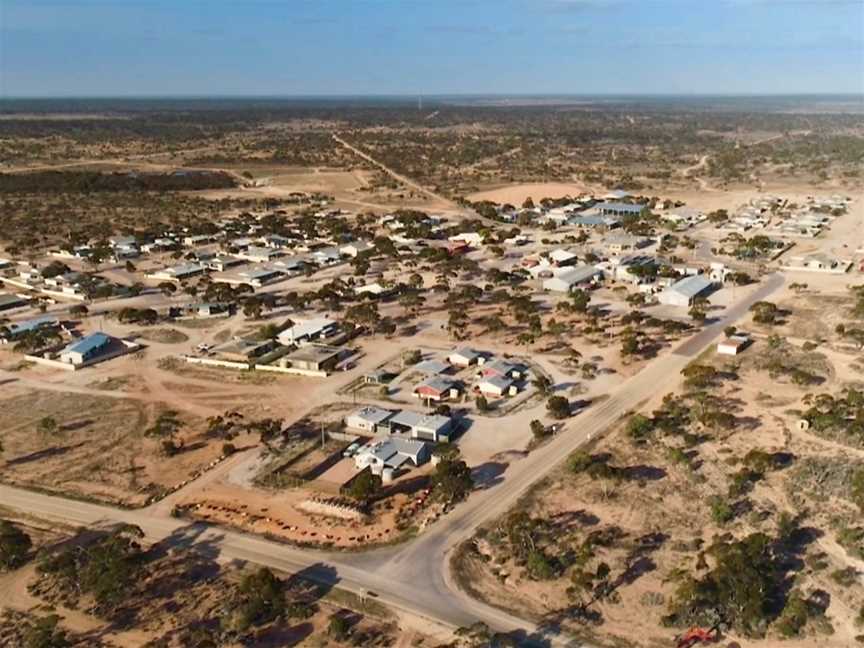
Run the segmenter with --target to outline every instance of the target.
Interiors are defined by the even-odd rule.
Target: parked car
[[[346,458],[353,457],[361,447],[361,443],[357,442],[353,442],[343,451],[342,456]]]

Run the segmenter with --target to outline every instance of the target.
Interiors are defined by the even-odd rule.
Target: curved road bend
[[[752,294],[727,309],[723,316],[619,386],[608,400],[578,416],[565,432],[510,466],[501,482],[476,493],[426,530],[420,537],[404,545],[358,553],[329,553],[302,549],[203,523],[192,523],[168,517],[154,517],[151,510],[124,510],[0,485],[0,504],[38,516],[84,526],[118,522],[139,525],[151,541],[163,540],[179,548],[195,545],[216,552],[222,560],[246,561],[292,572],[301,571],[310,578],[358,593],[373,591],[385,605],[422,617],[437,625],[451,629],[480,620],[501,631],[539,632],[534,624],[472,599],[452,582],[449,564],[452,550],[484,524],[505,513],[530,487],[559,465],[567,456],[587,441],[599,435],[655,394],[675,389],[682,368],[722,334],[723,329],[739,320],[756,301],[763,300],[783,285],[784,277],[774,273]],[[575,645],[560,637],[548,637],[554,645]]]

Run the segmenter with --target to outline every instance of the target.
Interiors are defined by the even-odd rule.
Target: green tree
[[[274,575],[269,568],[263,567],[244,576],[229,600],[220,619],[220,625],[227,631],[242,635],[252,627],[265,624],[280,618],[286,613],[284,582]]]
[[[540,421],[535,419],[530,422],[530,427],[532,434],[536,440],[540,440],[547,437],[552,431]]]
[[[432,485],[437,494],[443,499],[451,501],[459,501],[466,498],[474,487],[474,482],[470,470],[465,462],[457,458],[449,458],[445,457],[440,460],[432,476]]]
[[[351,482],[348,492],[351,497],[356,500],[362,502],[367,502],[376,495],[379,489],[381,484],[380,478],[373,474],[368,470],[364,470],[357,475]]]
[[[547,400],[546,409],[553,418],[562,419],[569,417],[571,413],[570,410],[570,404],[567,398],[562,396],[552,396]]]
[[[64,630],[59,627],[60,616],[54,614],[43,617],[38,617],[27,624],[22,635],[23,643],[23,648],[65,648],[71,645]]]
[[[591,298],[590,293],[582,289],[577,289],[570,293],[570,302],[574,311],[582,313],[587,312]]]
[[[0,568],[7,570],[15,569],[26,563],[32,546],[32,541],[29,535],[7,520],[0,520]]]

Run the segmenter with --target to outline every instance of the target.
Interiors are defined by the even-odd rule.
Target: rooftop
[[[412,428],[424,430],[440,430],[449,426],[451,422],[450,418],[440,415],[418,413],[410,410],[403,410],[392,417],[391,422],[397,424]]]
[[[286,356],[290,360],[308,362],[321,362],[331,358],[337,355],[341,352],[341,348],[325,345],[307,345],[299,348]]]
[[[711,280],[701,275],[693,275],[678,281],[670,286],[667,290],[674,291],[689,297],[695,297],[710,287],[713,283]]]
[[[101,332],[96,332],[85,337],[69,345],[63,352],[71,352],[75,353],[86,354],[107,344],[112,340],[109,336]]]

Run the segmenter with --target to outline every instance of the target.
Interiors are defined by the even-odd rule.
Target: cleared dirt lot
[[[139,506],[149,497],[174,486],[202,469],[221,454],[221,443],[202,437],[202,420],[187,413],[179,415],[182,425],[174,440],[187,448],[173,457],[166,457],[161,450],[161,438],[146,435],[146,430],[166,408],[156,403],[147,404],[135,399],[101,397],[91,394],[63,393],[6,387],[2,399],[3,418],[0,434],[4,447],[2,479],[8,483],[37,486],[59,493]],[[40,431],[40,421],[48,416],[56,422],[56,429]]]

